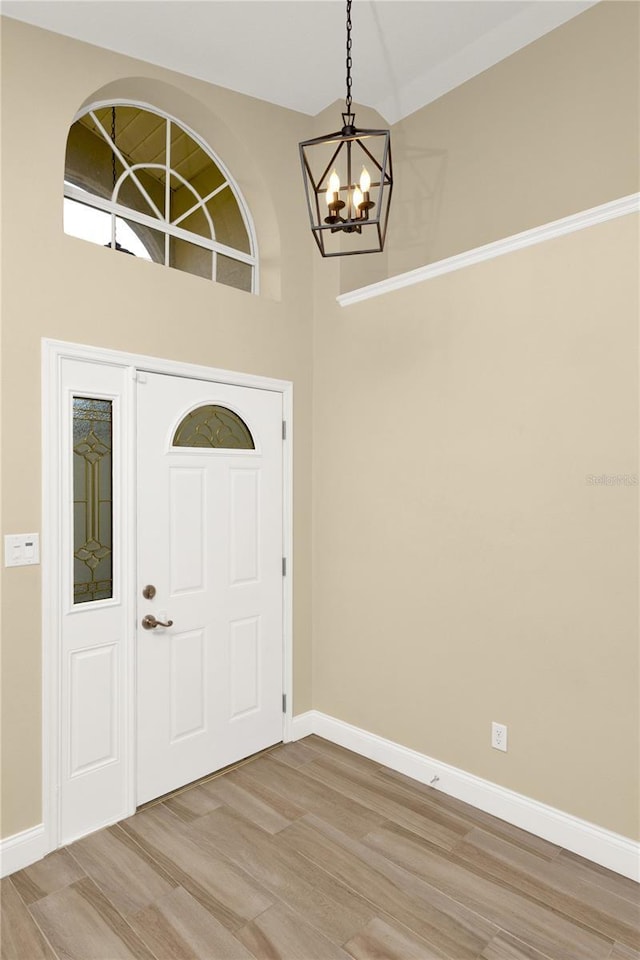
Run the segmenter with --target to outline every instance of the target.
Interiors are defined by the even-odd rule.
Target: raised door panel
[[[199,591],[205,589],[206,551],[206,477],[204,468],[171,467],[169,471],[169,495],[170,537],[169,548],[171,574],[170,581],[170,595],[175,596],[181,593]]]
[[[193,737],[205,733],[207,729],[207,645],[205,628],[197,630],[173,633],[170,638],[171,735],[171,744],[186,737]]]
[[[230,623],[229,633],[229,675],[228,682],[230,697],[230,720],[235,719],[260,709],[261,671],[260,667],[261,651],[261,617],[255,616]]]
[[[69,773],[72,778],[118,760],[118,752],[118,649],[116,643],[102,646],[72,651],[70,655],[69,673],[70,679],[69,699],[70,703],[70,756]]]
[[[260,535],[260,475],[258,470],[232,468],[229,473],[230,485],[230,508],[229,579],[231,585],[253,582],[259,579]]]

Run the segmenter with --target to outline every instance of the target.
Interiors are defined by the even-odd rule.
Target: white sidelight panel
[[[61,705],[58,728],[51,732],[59,745],[59,843],[64,843],[130,814],[131,729],[127,708],[132,679],[130,655],[134,625],[127,613],[130,595],[126,548],[127,509],[126,452],[131,438],[124,410],[131,385],[126,368],[64,358],[60,365],[60,408],[58,442],[61,525],[56,572],[60,594],[59,653],[54,669],[59,671]]]

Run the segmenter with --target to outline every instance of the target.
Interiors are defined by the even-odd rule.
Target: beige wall
[[[638,791],[637,486],[590,486],[588,475],[638,475],[637,416],[638,222],[632,216],[345,309],[328,305],[316,330],[314,422],[314,708],[620,833],[638,838]],[[509,751],[505,755],[490,748],[491,720],[509,725]]]
[[[341,310],[331,294],[358,285],[360,264],[317,265],[314,369],[314,705],[317,709],[615,831],[639,837],[638,759],[639,753],[637,522],[638,486],[590,486],[587,475],[638,474],[637,365],[638,217],[633,216]],[[386,270],[393,274],[638,191],[638,4],[604,2],[392,128],[396,188]],[[507,723],[510,741],[506,755],[490,748],[490,721]]]
[[[396,198],[387,252],[354,262],[321,261],[307,229],[296,143],[304,137],[336,127],[336,116],[309,118],[8,21],[3,32],[3,514],[6,533],[40,528],[39,339],[43,335],[293,379],[296,399],[295,713],[316,708],[628,836],[638,836],[637,487],[589,485],[588,474],[637,474],[637,218],[629,217],[342,310],[334,302],[338,292],[635,191],[637,166],[637,4],[604,2],[393,128]],[[78,107],[98,89],[105,96],[136,96],[173,112],[209,140],[239,182],[257,223],[266,288],[259,299],[160,267],[114,256],[61,234],[61,188],[66,131]],[[40,820],[40,570],[3,571],[3,836],[33,825]],[[509,724],[510,750],[502,755],[488,746],[490,720]]]
[[[2,288],[3,350],[3,532],[40,530],[40,337],[47,337],[108,347],[292,380],[294,384],[295,450],[295,594],[294,607],[295,667],[294,711],[301,712],[311,707],[310,539],[311,391],[311,246],[302,191],[289,188],[300,181],[296,142],[306,136],[310,122],[306,117],[5,19],[2,34],[3,105]],[[66,135],[76,110],[97,91],[104,97],[121,94],[150,102],[180,118],[209,141],[235,177],[256,220],[265,294],[257,297],[153,264],[115,255],[62,233],[62,188]],[[40,568],[3,570],[2,649],[3,837],[40,822]]]

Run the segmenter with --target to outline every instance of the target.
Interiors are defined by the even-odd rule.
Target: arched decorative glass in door
[[[171,446],[178,447],[189,447],[227,449],[255,449],[255,444],[248,426],[240,416],[230,409],[220,405],[208,404],[199,407],[187,414],[176,429]]]

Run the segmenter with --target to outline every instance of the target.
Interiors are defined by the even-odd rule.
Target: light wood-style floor
[[[128,820],[89,836],[2,881],[2,960],[130,960],[243,960],[279,958],[290,960],[422,960],[429,957],[465,960],[638,960],[640,944],[639,888],[635,883],[396,773],[313,736],[297,743],[280,746],[240,767],[141,810]]]

